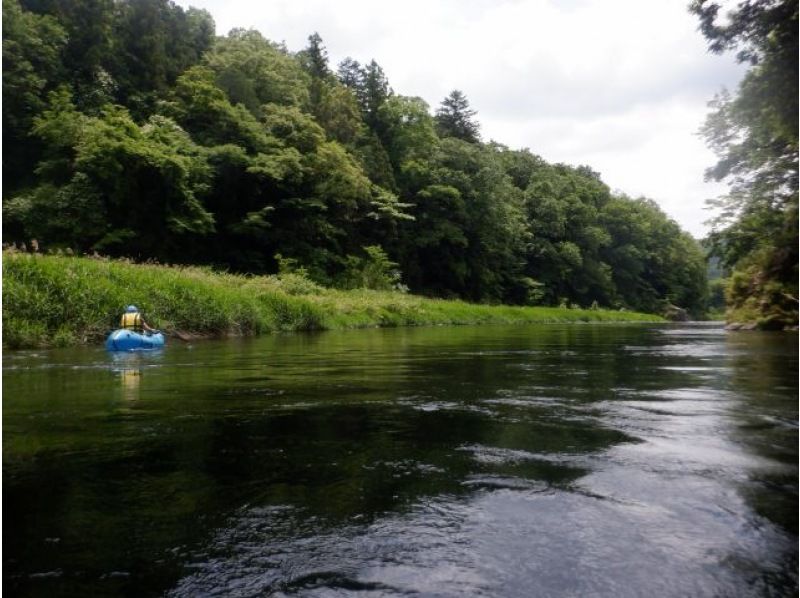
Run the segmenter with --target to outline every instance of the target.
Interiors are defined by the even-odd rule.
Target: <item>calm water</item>
[[[714,326],[573,325],[352,331],[172,345],[161,354],[113,356],[98,349],[3,354],[3,590],[14,596],[289,596],[793,596],[798,591],[798,361],[796,333],[725,332]]]

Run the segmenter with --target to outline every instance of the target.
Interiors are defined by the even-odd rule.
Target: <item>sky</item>
[[[373,59],[383,68],[395,93],[423,98],[434,111],[453,88],[464,92],[481,125],[482,140],[494,140],[513,149],[527,148],[550,162],[591,166],[614,191],[654,199],[670,217],[699,239],[707,234],[712,213],[705,209],[705,200],[725,192],[723,184],[704,182],[704,171],[717,160],[698,133],[708,111],[707,104],[723,87],[734,91],[745,70],[731,55],[711,55],[685,0],[410,0],[395,2],[355,0],[179,0],[177,4],[207,9],[214,18],[219,36],[236,27],[256,29],[269,39],[285,43],[291,52],[306,47],[308,35],[318,31],[328,52],[332,69],[348,55],[364,64]]]

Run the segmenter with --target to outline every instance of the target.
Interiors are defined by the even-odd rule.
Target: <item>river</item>
[[[793,596],[798,592],[798,342],[795,333],[726,332],[718,325],[593,325],[588,324],[363,330],[188,343],[174,340],[160,353],[114,355],[97,348],[3,353],[3,590],[14,596],[450,596]]]

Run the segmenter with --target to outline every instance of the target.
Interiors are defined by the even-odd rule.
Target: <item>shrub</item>
[[[341,277],[341,287],[350,289],[363,288],[377,290],[390,290],[399,284],[401,276],[397,263],[390,260],[384,250],[379,246],[364,246],[366,257],[348,255],[346,261],[345,270]]]

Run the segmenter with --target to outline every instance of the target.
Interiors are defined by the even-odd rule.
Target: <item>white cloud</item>
[[[632,195],[645,195],[658,201],[666,212],[697,237],[708,232],[703,222],[709,218],[702,201],[723,191],[723,186],[703,183],[703,171],[716,160],[696,133],[705,118],[707,101],[722,87],[734,88],[744,70],[729,56],[709,55],[695,18],[681,0],[408,0],[404,2],[369,2],[362,0],[271,0],[265,3],[242,0],[180,0],[180,4],[206,8],[214,16],[220,35],[235,27],[255,28],[274,41],[285,41],[290,50],[300,50],[314,30],[321,34],[334,66],[347,55],[365,63],[373,58],[383,67],[396,93],[423,97],[433,108],[455,87],[465,92],[481,123],[483,136],[514,148],[526,147],[548,160],[591,165],[611,187]]]

